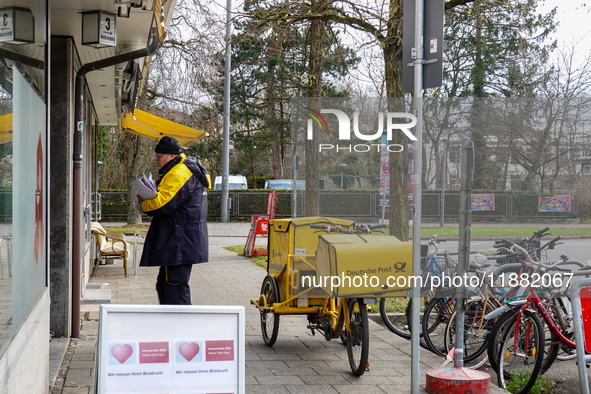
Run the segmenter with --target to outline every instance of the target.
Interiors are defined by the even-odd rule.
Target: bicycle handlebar
[[[550,249],[554,249],[554,246],[558,243],[556,242],[562,239],[562,236],[558,236],[553,239],[536,250],[539,251],[540,251],[546,248],[546,247]]]
[[[319,224],[313,223],[315,224],[310,224],[310,228],[314,229],[321,230],[328,232],[338,232],[348,234],[355,234],[365,232],[370,232],[376,229],[387,227],[385,224],[369,224],[359,225],[354,229],[351,230],[347,229],[343,229],[337,225],[330,226],[332,225]]]
[[[371,225],[373,224],[369,224],[367,225],[366,225],[369,230],[372,230],[381,228],[385,228],[387,227],[386,224],[377,224]]]
[[[531,267],[530,263],[534,263],[538,268],[542,268],[546,270],[555,270],[567,272],[572,272],[571,269],[562,268],[561,266],[568,265],[576,265],[579,267],[579,271],[583,271],[591,269],[590,267],[577,260],[563,260],[553,263],[544,263],[540,261],[536,261],[532,259],[530,253],[522,247],[513,242],[504,239],[501,241],[505,242],[511,246],[511,248],[516,249],[526,256],[531,258],[529,262],[524,261],[520,264],[526,265]],[[555,244],[557,241],[562,239],[562,236],[558,236],[537,250],[542,250],[549,245]],[[503,248],[504,250],[512,251],[511,249]]]
[[[533,236],[529,239],[532,240],[536,238],[542,238],[545,234],[547,232],[552,228],[549,227],[547,227],[543,229],[536,232],[534,232]]]

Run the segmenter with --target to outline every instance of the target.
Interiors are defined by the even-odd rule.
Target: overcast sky
[[[591,49],[591,25],[590,21],[591,13],[591,3],[584,0],[545,0],[541,2],[540,11],[548,11],[557,6],[557,12],[556,19],[559,24],[555,37],[558,41],[559,46],[564,45],[571,46],[572,42],[576,44],[577,52],[580,57],[588,56]]]

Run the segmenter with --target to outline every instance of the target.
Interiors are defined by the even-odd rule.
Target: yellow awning
[[[198,141],[206,135],[205,132],[170,121],[137,109],[135,109],[135,116],[130,113],[125,114],[121,122],[123,130],[132,133],[154,139],[159,139],[163,136],[170,136],[176,138],[181,146],[186,147],[192,143]]]
[[[12,130],[13,126],[13,113],[0,116],[0,144],[2,144],[11,141],[13,136]]]

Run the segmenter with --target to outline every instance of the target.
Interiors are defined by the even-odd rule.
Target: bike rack
[[[577,361],[579,373],[579,378],[582,394],[590,394],[588,381],[587,364],[591,362],[591,354],[586,354],[585,348],[591,351],[591,319],[588,314],[583,320],[583,304],[585,304],[585,309],[591,308],[591,278],[584,278],[573,281],[570,290],[570,294],[573,312],[573,323],[575,331],[575,339],[577,355]],[[589,333],[589,342],[586,347],[585,340],[585,333]],[[585,292],[584,296],[581,295],[581,289]],[[581,297],[585,300],[583,303]]]

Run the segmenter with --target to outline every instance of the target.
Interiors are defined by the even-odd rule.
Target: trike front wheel
[[[270,347],[274,345],[277,339],[278,335],[280,316],[272,312],[266,311],[261,313],[260,320],[261,318],[261,328],[263,339],[266,345]],[[261,294],[265,296],[266,302],[265,306],[270,307],[275,303],[279,301],[278,287],[275,278],[269,275],[267,275],[262,283]]]
[[[347,350],[350,366],[352,371],[355,376],[361,376],[365,371],[367,366],[369,353],[369,329],[367,309],[362,299],[352,298],[348,300],[349,330],[347,330]]]

